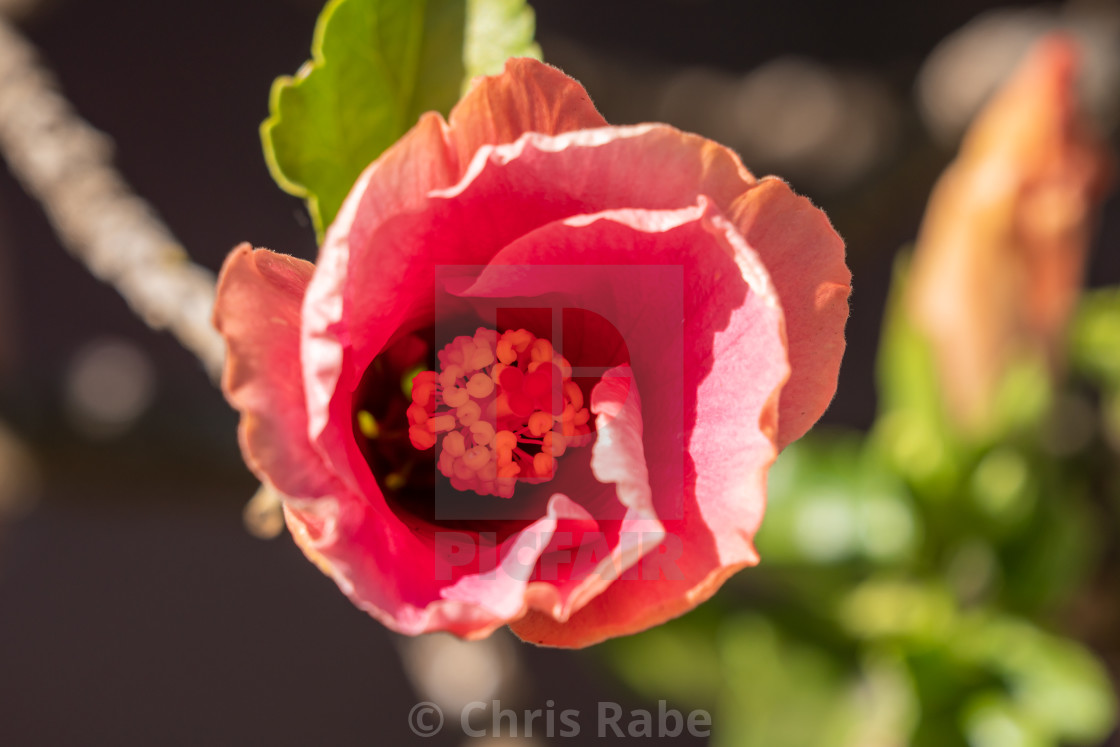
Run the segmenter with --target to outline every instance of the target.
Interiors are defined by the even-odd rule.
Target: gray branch
[[[219,378],[225,351],[224,343],[210,322],[215,290],[214,273],[194,263],[148,203],[136,195],[112,165],[112,145],[108,138],[79,117],[60,92],[52,75],[38,61],[34,48],[13,26],[0,17],[0,152],[26,191],[43,205],[51,223],[67,249],[99,279],[117,289],[132,309],[151,328],[170,331],[187,349],[199,358],[213,380]]]

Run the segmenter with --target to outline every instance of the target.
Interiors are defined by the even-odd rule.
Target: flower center
[[[456,489],[510,498],[518,480],[537,483],[553,478],[559,458],[569,446],[582,446],[590,433],[589,414],[581,388],[573,381],[570,363],[555,351],[548,339],[536,337],[525,329],[503,331],[479,328],[473,337],[459,336],[437,353],[440,371],[422,371],[412,379],[412,404],[407,409],[410,442],[418,450],[436,449],[437,467]]]

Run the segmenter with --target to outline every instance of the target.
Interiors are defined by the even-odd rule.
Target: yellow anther
[[[416,377],[419,375],[430,375],[433,384],[436,379],[434,371],[426,371],[423,365],[416,365],[404,373],[401,379],[401,389],[406,398],[412,399],[412,392]]]
[[[481,416],[481,407],[477,402],[470,400],[457,408],[455,413],[460,425],[469,426],[476,422]]]
[[[576,411],[574,421],[575,425],[584,425],[590,420],[590,412],[585,408]]]
[[[452,457],[460,457],[466,450],[465,439],[462,433],[458,431],[452,431],[445,436],[442,445],[443,453],[449,454]]]
[[[476,444],[483,445],[489,445],[495,436],[495,430],[493,425],[488,422],[479,420],[470,426],[470,430]]]
[[[406,485],[407,481],[407,477],[403,474],[399,472],[394,472],[385,477],[385,484],[387,489],[394,491],[398,491]]]
[[[484,481],[492,481],[496,479],[498,475],[498,470],[496,464],[492,462],[488,462],[477,471],[477,476]]]
[[[493,379],[485,373],[475,373],[466,384],[466,390],[472,398],[483,399],[489,396],[495,390],[495,384]]]
[[[357,414],[357,422],[361,433],[368,439],[375,439],[379,437],[380,433],[380,429],[376,420],[370,412],[361,409]]]
[[[527,425],[533,436],[539,437],[551,430],[553,423],[553,418],[550,414],[538,411],[529,416]]]
[[[442,400],[447,406],[456,408],[463,405],[470,400],[470,394],[466,389],[452,386],[444,389],[442,396]]]

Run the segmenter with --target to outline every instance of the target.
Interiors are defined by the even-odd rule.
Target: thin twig
[[[97,277],[116,289],[140,318],[151,328],[168,330],[200,360],[214,383],[219,380],[225,355],[224,341],[211,324],[216,281],[213,272],[195,263],[146,201],[136,195],[112,164],[112,142],[82,119],[60,93],[53,77],[39,62],[33,46],[10,24],[0,16],[0,152],[25,190],[42,204],[56,232],[68,250]],[[283,525],[279,495],[263,486],[246,510],[245,523],[257,537],[277,536]]]
[[[187,349],[199,358],[214,381],[219,377],[224,357],[224,343],[210,322],[216,279],[211,271],[194,263],[148,203],[136,195],[112,165],[112,145],[108,138],[82,119],[59,92],[53,76],[39,63],[33,46],[11,25],[0,17],[0,152],[25,190],[42,204],[51,222],[66,248],[97,277],[116,289],[134,311],[150,328],[169,330]]]

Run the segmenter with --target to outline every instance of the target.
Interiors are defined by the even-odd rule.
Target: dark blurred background
[[[152,332],[61,248],[37,203],[0,170],[0,420],[30,458],[22,490],[37,499],[19,518],[0,525],[0,744],[401,744],[413,739],[405,718],[417,697],[404,673],[394,637],[348,602],[285,538],[261,542],[244,531],[240,513],[257,486],[239,458],[235,417],[197,362],[167,335]],[[892,254],[914,236],[930,186],[953,152],[951,122],[940,135],[921,117],[913,89],[921,67],[938,42],[996,3],[979,1],[747,3],[733,0],[536,0],[538,36],[546,59],[582,79],[611,123],[661,119],[733,144],[754,171],[780,173],[827,211],[848,243],[855,284],[848,353],[828,422],[864,428],[874,415],[873,359]],[[301,202],[276,188],[264,165],[257,133],[274,76],[294,72],[306,58],[319,4],[313,0],[197,0],[186,4],[139,0],[7,0],[78,111],[115,141],[117,164],[138,193],[151,202],[197,261],[217,271],[227,251],[241,240],[313,260],[315,241]],[[526,702],[593,711],[597,699],[637,704],[591,655],[523,648]],[[1120,280],[1116,201],[1106,210],[1090,276],[1094,285]],[[462,736],[453,728],[428,744],[459,744]],[[790,98],[790,91],[819,90],[816,98]],[[768,140],[771,129],[794,139]]]

